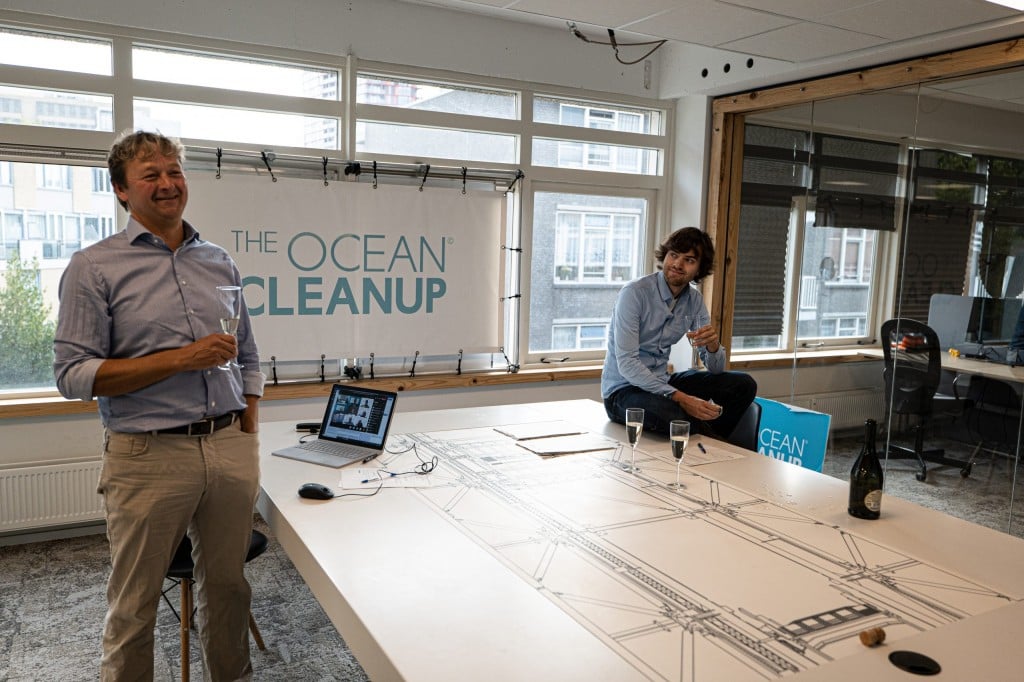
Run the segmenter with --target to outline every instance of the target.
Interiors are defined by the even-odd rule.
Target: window
[[[569,126],[622,131],[625,132],[657,135],[662,133],[663,112],[656,109],[627,107],[605,103],[588,102],[580,100],[538,95],[534,97],[534,121],[542,123],[552,123]]]
[[[545,166],[647,175],[658,175],[662,174],[663,152],[659,149],[584,142],[546,138],[534,138],[533,145],[534,164]]]
[[[641,196],[538,191],[534,195],[532,242],[530,265],[529,342],[529,353],[539,353],[557,350],[603,349],[607,324],[619,289],[623,284],[641,274],[642,260],[648,233],[648,198]],[[587,320],[589,325],[581,325],[578,320]],[[598,335],[598,328],[606,330]]]
[[[384,154],[446,159],[463,159],[479,162],[513,164],[518,161],[518,141],[516,136],[510,135],[370,121],[359,121],[357,125],[357,151],[365,153]]]
[[[519,120],[519,93],[509,89],[488,88],[436,81],[405,78],[372,73],[359,73],[356,80],[358,112],[356,128],[356,148],[359,152],[409,157],[417,159],[455,159],[484,163],[515,164],[519,162],[519,134],[485,129],[500,126],[495,120]]]
[[[112,74],[111,46],[108,41],[0,27],[0,63],[108,76]]]
[[[183,138],[300,149],[342,151],[340,98],[341,90],[341,70],[230,54],[186,50],[163,46],[135,45],[132,51],[132,70],[139,92],[145,92],[132,98],[135,128],[157,129],[166,134]],[[149,85],[149,81],[203,87],[193,91],[189,99],[165,100],[163,89]],[[239,93],[256,93],[247,95],[248,106],[236,105]]]
[[[747,127],[741,201],[737,278],[732,347],[736,350],[790,350],[801,347],[848,343],[869,338],[879,322],[877,297],[882,285],[876,264],[884,244],[895,243],[889,235],[897,226],[898,177],[905,170],[899,160],[903,152],[897,144],[751,125]]]
[[[555,282],[623,283],[636,277],[638,258],[639,214],[623,214],[601,213],[562,209],[556,215]]]
[[[248,110],[229,107],[136,99],[134,109],[136,127],[159,130],[165,134],[178,137],[249,143],[336,150],[340,147],[337,119],[273,112]],[[312,129],[320,132],[309,138],[306,132]]]
[[[496,89],[463,86],[440,82],[390,77],[378,74],[360,73],[357,78],[357,103],[397,108],[506,119],[517,119],[519,115],[519,98],[515,92]]]
[[[46,164],[41,164],[36,166],[37,187],[46,189],[69,190],[72,188],[71,171],[71,167]]]
[[[552,326],[551,350],[558,350],[603,349],[607,347],[608,322],[592,324],[583,323],[569,324],[560,323]]]
[[[96,193],[112,193],[113,189],[110,180],[109,172],[107,168],[92,168],[92,191]]]
[[[7,277],[19,277],[22,285],[32,282],[26,299],[4,301],[9,313],[25,305],[24,324],[11,332],[27,350],[4,358],[12,366],[0,369],[0,389],[52,386],[52,337],[58,304],[58,285],[68,258],[77,250],[114,232],[116,203],[113,194],[107,194],[97,201],[77,205],[74,188],[77,179],[89,190],[93,179],[101,170],[105,178],[106,169],[50,164],[35,164],[4,162],[16,191],[0,191],[0,290],[7,286]],[[87,213],[85,204],[93,207]]]
[[[136,45],[132,52],[132,68],[134,78],[162,82],[202,86],[221,89],[330,100],[340,100],[340,84],[338,70],[314,68],[256,59],[201,53],[175,49]]]
[[[4,99],[17,101],[17,105],[8,104],[0,116],[0,122],[8,124],[17,124],[44,127],[105,131],[112,132],[112,117],[113,99],[108,96],[0,85],[0,94]]]
[[[629,108],[601,103],[587,102],[547,96],[536,96],[534,100],[534,120],[543,123],[552,123],[567,127],[619,133],[607,142],[587,141],[578,139],[541,137],[534,138],[533,151],[534,164],[562,168],[572,168],[634,174],[657,175],[662,173],[662,149],[626,141],[641,135],[656,135],[661,133],[663,116],[661,111],[652,109]]]

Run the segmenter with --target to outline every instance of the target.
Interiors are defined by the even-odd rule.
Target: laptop
[[[294,446],[273,451],[274,455],[337,468],[356,462],[374,458],[382,453],[393,416],[397,397],[396,393],[361,387],[350,386],[338,383],[333,386],[316,439]]]

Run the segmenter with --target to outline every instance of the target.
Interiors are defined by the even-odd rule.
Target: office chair
[[[926,462],[961,467],[965,466],[964,462],[945,457],[943,449],[924,449],[925,428],[936,413],[936,402],[941,407],[944,414],[952,412],[959,402],[956,397],[936,393],[942,379],[941,349],[937,335],[928,325],[908,318],[894,318],[884,322],[881,328],[881,337],[884,361],[883,376],[887,414],[906,415],[918,418],[911,427],[914,439],[912,447],[893,444],[891,423],[887,457],[894,459],[916,459],[920,468],[914,477],[923,482],[927,475]]]
[[[730,435],[727,440],[730,443],[744,448],[756,452],[758,448],[758,434],[761,415],[761,405],[754,400],[748,407]]]
[[[189,663],[190,639],[189,633],[194,612],[192,589],[194,581],[193,576],[192,543],[186,534],[179,545],[166,574],[167,578],[174,583],[161,594],[180,622],[181,644],[181,680],[187,682],[190,677]],[[248,562],[264,553],[268,546],[268,539],[264,533],[253,529],[248,552],[245,561]],[[259,649],[265,650],[265,644],[250,610],[249,619],[249,628]],[[181,609],[179,613],[168,598],[167,593],[179,584],[181,588]]]
[[[974,463],[979,453],[984,449],[988,449],[994,456],[1003,447],[1010,457],[1015,457],[1020,443],[1020,424],[1022,400],[1012,385],[1004,381],[979,375],[973,375],[967,390],[965,413],[966,428],[972,440],[977,443],[968,461],[960,472],[964,478],[970,475]]]

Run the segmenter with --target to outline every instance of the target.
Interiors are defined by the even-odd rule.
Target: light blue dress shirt
[[[659,271],[628,283],[621,289],[612,313],[608,336],[608,346],[602,373],[601,386],[602,397],[606,398],[622,388],[632,385],[654,394],[668,396],[676,391],[668,382],[669,351],[688,331],[697,329],[709,323],[710,317],[700,292],[692,285],[687,287],[673,304],[674,298],[665,280],[663,272]],[[717,352],[709,353],[705,347],[698,347],[699,356],[706,369],[715,375],[725,371],[725,349],[720,345]]]
[[[180,348],[212,333],[220,333],[221,305],[215,288],[219,285],[241,285],[240,273],[228,253],[221,247],[201,239],[198,232],[186,222],[184,242],[173,253],[162,240],[131,218],[124,230],[73,254],[60,282],[60,312],[55,337],[55,375],[58,389],[66,398],[91,400],[96,372],[105,359],[142,357],[163,350]],[[264,379],[248,313],[243,302],[237,335],[239,348],[238,361],[245,368],[226,371],[215,368],[177,373],[150,386],[122,395],[98,398],[99,413],[106,428],[123,432],[143,432],[179,426],[247,407],[243,394],[262,396]]]

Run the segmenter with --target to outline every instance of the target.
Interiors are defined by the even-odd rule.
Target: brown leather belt
[[[214,417],[209,417],[193,423],[181,426],[157,430],[152,433],[159,434],[197,436],[204,436],[209,435],[234,423],[240,417],[241,411],[236,412],[230,412],[220,416]]]

